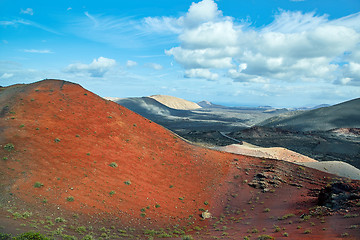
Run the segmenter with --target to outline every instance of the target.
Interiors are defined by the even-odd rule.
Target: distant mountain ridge
[[[224,108],[225,106],[214,104],[212,102],[205,100],[198,102],[197,104],[202,107],[205,108]]]
[[[355,99],[338,104],[328,107],[324,107],[308,111],[305,111],[297,115],[279,119],[280,118],[274,118],[268,119],[258,125],[268,127],[274,127],[278,128],[294,130],[299,131],[327,131],[332,129],[341,128],[360,128],[360,98]]]

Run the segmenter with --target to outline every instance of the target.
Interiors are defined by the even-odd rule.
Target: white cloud
[[[6,79],[10,78],[14,76],[14,74],[10,73],[3,73],[0,77],[0,79]]]
[[[159,70],[163,69],[163,66],[159,64],[155,63],[148,63],[144,65],[148,67],[149,67],[155,70]]]
[[[294,12],[281,10],[280,14],[276,15],[274,21],[270,24],[262,29],[262,32],[274,32],[289,33],[293,33],[297,32],[300,33],[306,31],[313,30],[318,27],[328,22],[328,15],[316,16],[316,12],[303,13],[298,11]]]
[[[222,16],[222,12],[218,9],[217,4],[212,0],[203,0],[203,1],[196,3],[193,2],[188,11],[185,17],[185,24],[190,27],[196,27],[203,23],[209,22],[214,20],[219,17]]]
[[[113,46],[125,49],[134,48],[138,49],[144,47],[148,47],[154,44],[159,44],[156,40],[149,38],[151,27],[145,25],[143,19],[139,20],[132,16],[124,17],[109,16],[102,14],[92,14],[86,11],[83,16],[77,17],[73,19],[73,23],[69,27],[69,31],[81,38],[89,39],[93,41],[109,44]],[[142,40],[146,37],[146,41]]]
[[[219,75],[215,73],[210,72],[210,70],[209,69],[205,69],[201,68],[199,69],[190,69],[185,71],[185,77],[192,78],[202,78],[210,80],[217,80],[219,77]]]
[[[26,14],[33,15],[34,13],[33,14],[33,9],[31,8],[26,8],[28,9],[23,10],[25,9],[21,9],[20,13],[22,14]]]
[[[165,54],[174,56],[175,60],[186,68],[188,69],[195,68],[228,68],[233,67],[232,61],[232,57],[238,50],[234,48],[216,49],[212,48],[200,49],[185,49],[181,47],[175,47],[171,49],[164,52],[167,53]]]
[[[353,62],[349,62],[349,63],[343,66],[342,73],[342,77],[340,81],[338,81],[342,84],[347,85],[360,85],[360,63]]]
[[[99,59],[94,59],[92,63],[88,64],[77,63],[68,65],[68,66],[65,70],[65,72],[72,73],[79,73],[81,74],[86,73],[90,74],[91,77],[103,77],[106,72],[107,72],[116,65],[116,61],[113,59],[106,58],[102,57],[97,58]]]
[[[126,64],[126,67],[130,68],[133,67],[137,66],[137,62],[130,60],[128,60]]]
[[[51,51],[46,49],[42,50],[34,49],[23,49],[23,52],[30,53],[38,53],[45,54],[54,53]]]
[[[61,35],[62,34],[48,27],[37,23],[32,21],[22,19],[18,19],[16,20],[4,21],[0,21],[0,26],[10,26],[17,27],[18,25],[22,25],[29,26],[41,29],[45,31],[59,35]]]
[[[144,24],[146,30],[149,31],[157,33],[174,33],[178,34],[181,32],[183,23],[183,18],[178,18],[180,19],[168,17],[147,17],[143,19],[143,26]]]
[[[6,26],[13,25],[16,23],[13,21],[0,21],[0,25],[2,26]]]
[[[198,3],[193,3],[185,15],[171,22],[177,22],[182,29],[178,35],[181,44],[165,51],[166,55],[173,56],[176,61],[185,68],[185,76],[197,76],[198,69],[203,69],[202,73],[211,73],[214,69],[227,71],[226,76],[236,81],[263,82],[268,82],[272,80],[291,81],[326,81],[334,83],[341,78],[354,78],[355,69],[350,70],[350,65],[360,64],[360,28],[358,24],[360,20],[360,13],[334,20],[329,20],[327,15],[317,16],[314,12],[306,13],[285,11],[281,10],[272,23],[259,29],[237,22],[233,18],[224,16],[213,0],[204,0]],[[157,29],[170,27],[159,21]],[[354,62],[346,67],[341,67],[345,63]],[[239,64],[247,68],[238,69]],[[209,74],[201,74],[205,76],[213,77]],[[338,74],[342,71],[344,76]],[[353,81],[347,83],[352,85]]]
[[[186,28],[183,33],[179,37],[179,38],[184,48],[189,49],[215,48],[233,46],[237,45],[238,41],[238,33],[234,27],[232,21],[224,21],[220,22],[215,23],[211,22],[204,23],[199,26],[195,28]]]

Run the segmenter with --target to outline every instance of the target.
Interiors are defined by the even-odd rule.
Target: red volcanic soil
[[[211,239],[215,238],[236,239],[251,235],[252,240],[261,235],[293,239],[333,239],[345,237],[351,239],[360,238],[360,201],[355,196],[335,210],[317,206],[319,191],[334,181],[346,181],[356,189],[360,185],[358,181],[343,179],[316,170],[298,166],[287,162],[249,157],[210,150],[189,144],[164,128],[113,102],[105,100],[73,83],[57,80],[45,80],[27,85],[16,85],[0,89],[0,231],[15,234],[33,229],[60,239],[69,234],[82,238],[85,234],[105,238],[132,238],[145,239],[153,237],[169,237],[181,239],[181,235],[191,235],[196,239]],[[200,215],[205,209],[212,213],[213,218],[203,220]]]

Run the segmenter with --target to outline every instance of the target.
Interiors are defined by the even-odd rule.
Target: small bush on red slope
[[[118,165],[118,164],[114,162],[113,162],[109,164],[109,166],[114,168],[119,166]]]
[[[26,233],[25,233],[13,238],[15,240],[50,240],[50,238],[48,238],[41,234],[37,232],[28,232]]]
[[[74,197],[70,196],[65,199],[69,202],[73,202],[74,201]]]
[[[40,188],[44,185],[40,182],[35,182],[34,187],[36,188]]]
[[[11,143],[9,143],[5,145],[4,148],[4,149],[8,151],[12,151],[14,149],[14,145]]]
[[[64,218],[58,217],[55,219],[55,222],[59,223],[60,222],[66,222],[66,220]]]
[[[193,240],[194,238],[190,235],[186,235],[182,237],[182,240]]]
[[[274,239],[274,237],[267,235],[260,235],[260,237],[259,235],[257,239],[260,240],[270,240]]]

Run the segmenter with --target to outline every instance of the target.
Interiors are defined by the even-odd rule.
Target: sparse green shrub
[[[109,166],[114,168],[119,166],[118,165],[118,164],[114,162],[113,162],[109,164]]]
[[[312,232],[310,231],[312,230],[308,229],[304,231],[304,234],[310,234]]]
[[[81,234],[83,234],[87,231],[85,226],[79,226],[81,227],[77,227],[75,231]]]
[[[155,208],[159,208],[161,206],[159,204],[155,204]]]
[[[25,219],[26,219],[32,216],[32,212],[25,211],[22,215],[22,218]]]
[[[141,217],[145,217],[146,215],[146,213],[141,213],[140,215]]]
[[[12,151],[14,149],[14,145],[11,143],[9,143],[5,145],[4,148],[4,149],[8,151]]]
[[[286,232],[284,232],[283,235],[284,237],[288,237],[288,233]]]
[[[76,240],[78,239],[74,236],[63,234],[61,235],[62,239],[67,240]]]
[[[348,237],[350,235],[346,232],[344,233],[343,234],[342,232],[341,237]]]
[[[124,182],[126,185],[131,185],[131,181],[129,180],[128,180]]]
[[[184,197],[179,197],[179,200],[184,200]]]
[[[182,240],[194,240],[194,238],[190,235],[184,235],[182,238]]]
[[[22,124],[18,127],[22,128],[25,127],[25,126],[26,125]]]
[[[354,218],[359,216],[359,214],[348,214],[344,215],[344,218]]]
[[[18,213],[19,212],[15,212],[11,215],[13,215],[14,219],[22,218],[22,214]]]
[[[201,231],[201,228],[198,226],[196,226],[195,225],[194,230],[199,231]]]
[[[62,141],[58,138],[56,138],[55,137],[54,142],[57,142],[55,143]]]
[[[11,234],[5,234],[0,232],[0,240],[10,240],[11,238]]]
[[[46,237],[40,233],[36,232],[26,232],[28,233],[24,233],[13,238],[15,240],[49,240],[51,239]]]
[[[74,201],[74,197],[72,196],[70,196],[65,199],[69,202],[73,202]]]
[[[285,220],[291,217],[294,217],[296,215],[294,214],[287,214],[283,216],[278,218],[278,220]]]
[[[270,208],[266,208],[265,207],[264,212],[270,212]]]
[[[272,240],[275,238],[269,235],[260,235],[260,237],[259,235],[257,239],[260,240]]]
[[[111,196],[115,194],[115,191],[111,191],[109,192],[110,196]]]
[[[280,232],[281,230],[281,228],[280,227],[275,225],[274,228],[274,232]]]
[[[36,188],[40,188],[44,185],[40,182],[35,182],[33,186]]]
[[[66,220],[65,219],[61,217],[57,217],[56,219],[55,217],[55,222],[59,223],[62,222],[66,222]]]

